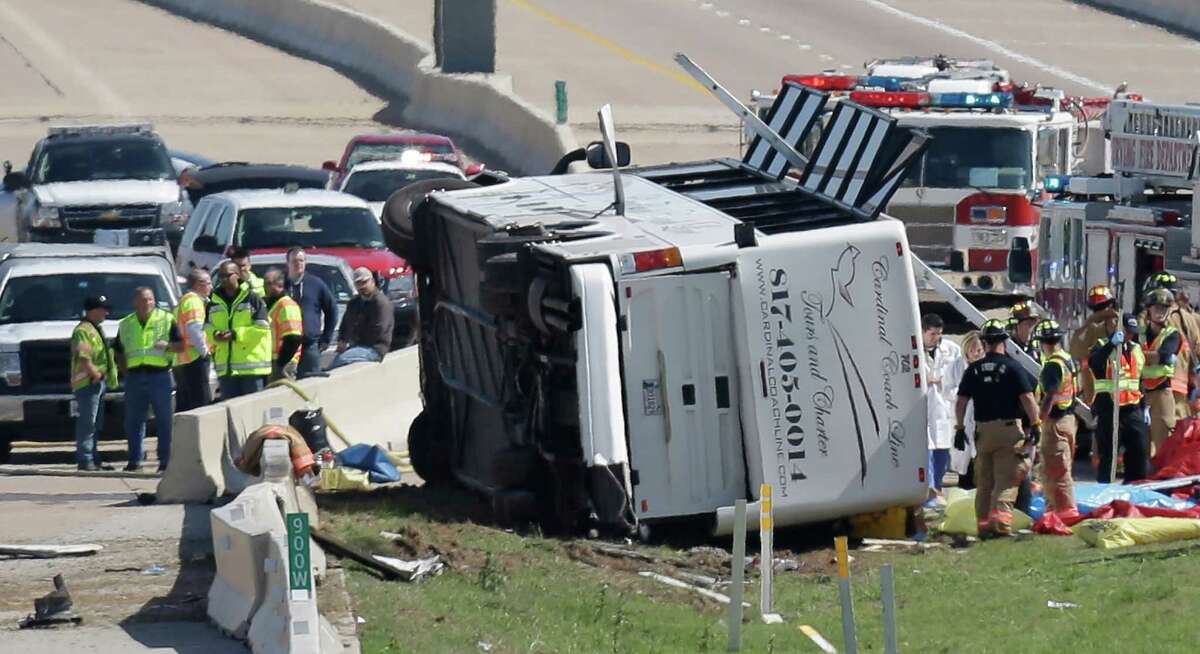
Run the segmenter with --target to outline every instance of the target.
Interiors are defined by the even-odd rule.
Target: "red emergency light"
[[[882,107],[915,108],[931,105],[931,95],[923,92],[897,92],[875,91],[858,91],[850,93],[850,101],[869,107]]]
[[[783,78],[783,84],[790,82],[822,91],[848,91],[854,89],[860,81],[860,76],[842,75],[788,75]]]
[[[1178,211],[1172,210],[1162,210],[1156,214],[1158,224],[1165,226],[1180,226],[1184,223],[1182,215]]]

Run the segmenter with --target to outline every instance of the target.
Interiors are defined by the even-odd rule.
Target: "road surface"
[[[196,23],[131,0],[0,0],[0,159],[10,159],[18,169],[24,167],[32,147],[50,123],[149,119],[170,146],[221,160],[272,161],[319,165],[322,160],[336,158],[351,135],[384,127],[372,119],[386,104],[333,70],[221,30]]]
[[[1064,0],[842,0],[605,0],[498,0],[497,67],[513,76],[516,91],[554,115],[554,80],[567,81],[571,121],[583,141],[594,137],[595,108],[612,101],[619,132],[633,146],[636,163],[649,163],[737,153],[737,121],[676,67],[671,56],[679,50],[688,54],[739,97],[748,97],[751,89],[774,89],[784,73],[861,70],[862,63],[876,57],[942,53],[961,57],[990,56],[1020,80],[1036,81],[1075,93],[1106,95],[1123,80],[1150,99],[1181,102],[1200,99],[1189,83],[1200,62],[1200,42]],[[432,27],[432,1],[334,0],[387,21],[428,42]]]

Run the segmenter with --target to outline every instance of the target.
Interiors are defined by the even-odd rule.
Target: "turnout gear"
[[[983,323],[980,331],[982,339],[992,341],[1008,339],[1009,335],[1009,331],[1007,327],[1006,322],[998,319],[989,319]]]
[[[1040,341],[1050,341],[1062,338],[1064,333],[1060,325],[1052,319],[1043,319],[1035,328],[1033,332],[1033,338]]]
[[[1170,290],[1163,288],[1155,288],[1148,291],[1144,297],[1143,303],[1146,308],[1154,306],[1172,307],[1174,304],[1174,297]]]

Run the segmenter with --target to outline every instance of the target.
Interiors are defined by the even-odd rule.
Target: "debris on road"
[[[666,585],[693,591],[705,597],[724,604],[729,604],[732,600],[726,595],[704,588],[664,575],[649,571],[643,571],[638,573],[640,576],[654,580]],[[743,602],[743,607],[750,608],[750,603]]]
[[[601,543],[595,543],[591,547],[598,553],[613,557],[633,559],[648,563],[658,563],[659,561],[655,557],[633,550],[605,544]]]
[[[0,544],[0,556],[39,558],[55,558],[65,556],[88,556],[96,554],[102,550],[103,546],[95,544],[63,545],[52,545],[34,544],[30,545],[12,544]]]
[[[866,538],[862,540],[861,551],[870,552],[913,551],[919,551],[945,547],[945,544],[940,542],[922,542],[914,540],[880,539]]]
[[[166,572],[166,568],[158,565],[154,565],[141,570],[141,575],[151,576],[155,576],[163,574]]]
[[[82,623],[83,619],[73,611],[73,602],[61,574],[56,574],[53,580],[55,589],[44,596],[34,600],[35,612],[19,622],[19,628],[23,629],[34,628],[48,628],[66,624],[78,625]]]
[[[1046,604],[1047,608],[1058,609],[1067,609],[1080,608],[1080,605],[1070,602],[1065,602],[1050,600],[1048,600]]]

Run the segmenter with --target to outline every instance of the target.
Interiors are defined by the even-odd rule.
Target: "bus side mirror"
[[[586,159],[590,167],[594,169],[608,169],[613,167],[609,159],[602,142],[597,141],[589,143],[586,149]],[[618,141],[616,144],[617,166],[620,167],[628,166],[631,159],[631,150],[627,143]]]

